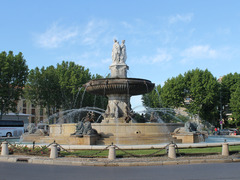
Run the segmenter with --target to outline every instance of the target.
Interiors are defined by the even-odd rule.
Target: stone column
[[[227,143],[223,143],[222,146],[222,155],[225,156],[229,156],[229,144]]]
[[[51,148],[50,158],[54,159],[58,157],[57,146],[57,144],[53,144],[52,143]]]
[[[1,143],[3,144],[2,145],[1,154],[2,156],[9,155],[8,144],[8,143],[9,142],[5,141]]]
[[[172,159],[176,158],[175,144],[174,146],[174,144],[170,144],[169,146],[168,157],[170,158],[174,158]]]
[[[110,146],[109,149],[108,159],[111,160],[117,159],[116,158],[116,153],[115,146]]]

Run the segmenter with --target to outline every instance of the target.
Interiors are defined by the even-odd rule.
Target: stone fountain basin
[[[145,79],[131,78],[107,78],[105,79],[100,79],[92,80],[85,84],[84,85],[85,89],[86,87],[86,91],[92,94],[99,95],[103,95],[103,96],[111,94],[127,94],[131,96],[136,95],[144,94],[152,91],[155,85],[155,84],[150,81]]]
[[[116,123],[92,123],[92,128],[96,130],[100,135],[94,143],[90,143],[89,145],[108,145],[112,143],[117,144],[130,145],[134,145],[153,144],[168,143],[172,141],[176,142],[170,134],[177,128],[185,126],[183,123]],[[73,124],[56,124],[50,125],[50,134],[49,138],[54,139],[58,142],[62,144],[84,144],[84,142],[80,142],[80,140],[85,140],[82,138],[78,138],[79,143],[75,139],[71,140],[69,137],[76,131],[76,124],[72,123]]]

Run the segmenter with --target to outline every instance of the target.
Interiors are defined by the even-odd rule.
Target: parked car
[[[229,129],[222,129],[219,131],[219,135],[229,135]]]
[[[240,133],[239,129],[229,129],[229,135],[240,135]]]

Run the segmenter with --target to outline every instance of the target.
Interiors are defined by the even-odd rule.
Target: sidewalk
[[[114,160],[109,160],[106,158],[71,158],[61,157],[54,159],[50,159],[49,157],[31,156],[23,156],[9,155],[7,156],[0,156],[0,162],[11,162],[18,163],[18,162],[34,164],[55,165],[61,165],[84,166],[138,166],[151,166],[174,165],[192,164],[209,163],[229,163],[240,162],[240,155],[223,156],[221,155],[202,156],[198,157],[199,156],[193,157],[178,157],[175,159],[171,159],[166,156],[160,157],[138,158],[118,158]]]

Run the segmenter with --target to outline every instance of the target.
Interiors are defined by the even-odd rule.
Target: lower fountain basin
[[[117,123],[119,124],[112,123],[108,123],[104,124],[100,123],[92,123],[92,128],[97,130],[99,136],[95,143],[90,145],[108,145],[112,143],[120,145],[138,145],[142,144],[146,145],[149,144],[153,144],[168,143],[172,141],[179,142],[170,135],[176,128],[182,127],[185,125],[181,123]],[[54,124],[50,126],[50,133],[49,137],[56,140],[61,140],[61,144],[72,144],[69,140],[70,135],[75,132],[76,124]]]

